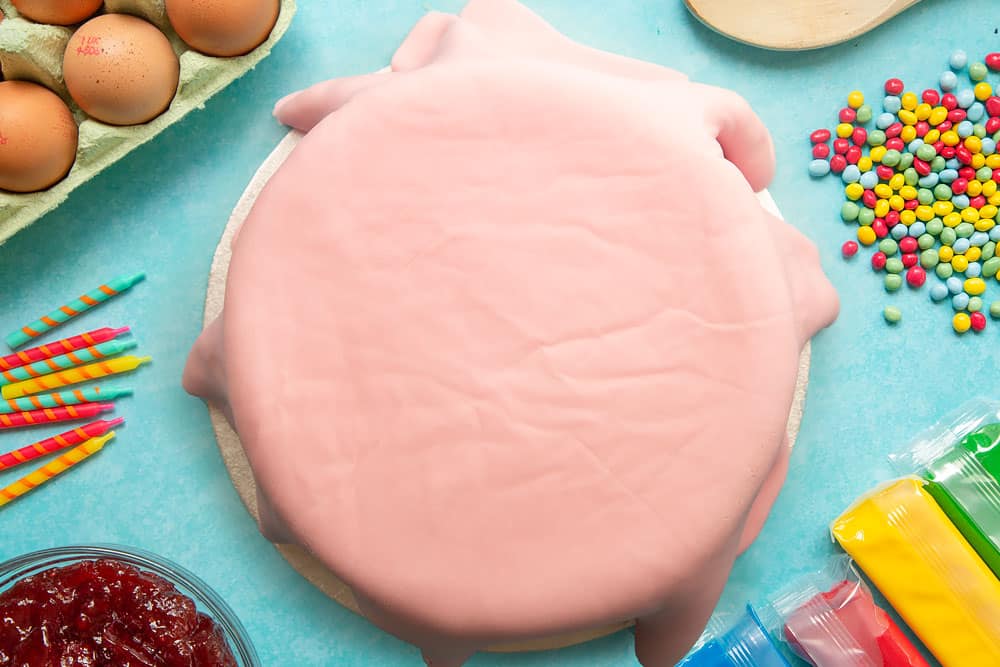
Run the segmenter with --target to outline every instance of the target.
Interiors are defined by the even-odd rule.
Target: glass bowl
[[[195,601],[198,610],[209,616],[222,631],[227,640],[239,667],[261,667],[261,663],[245,629],[231,608],[205,583],[191,572],[157,555],[135,548],[116,545],[93,545],[89,546],[71,546],[46,549],[18,556],[0,564],[0,593],[6,591],[19,581],[48,569],[69,565],[79,561],[109,558],[120,561],[157,575],[172,583],[180,592]]]

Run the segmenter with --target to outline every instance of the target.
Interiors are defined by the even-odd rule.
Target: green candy
[[[924,269],[929,270],[937,266],[939,262],[939,258],[937,250],[933,249],[925,249],[920,256],[920,264]]]
[[[953,275],[953,268],[950,263],[943,262],[938,264],[935,268],[935,273],[940,279],[945,280]]]
[[[985,126],[977,123],[973,127],[973,135],[981,139],[986,137],[987,132]]]
[[[884,155],[881,162],[882,164],[890,167],[894,167],[899,164],[901,157],[901,153],[894,149],[890,149]]]
[[[999,130],[992,136],[993,140],[999,144],[1000,144],[1000,130]]]
[[[985,166],[976,171],[976,176],[977,180],[984,182],[988,181],[992,176],[992,168]]]
[[[1000,319],[1000,301],[995,301],[990,304],[989,309],[990,316],[994,319]]]
[[[929,233],[925,233],[918,237],[918,247],[922,250],[927,250],[932,248],[935,244],[935,240],[933,236]]]
[[[940,217],[936,217],[926,223],[926,231],[931,235],[935,237],[940,235],[944,227],[943,222]]]
[[[871,121],[873,114],[872,108],[866,104],[858,108],[856,114],[856,121],[860,124],[865,124]]]
[[[940,235],[940,240],[943,245],[952,246],[957,239],[957,234],[954,228],[950,228],[946,227],[942,231]]]
[[[947,201],[951,199],[953,193],[950,186],[943,183],[940,183],[935,186],[933,192],[936,200]]]
[[[959,238],[970,238],[975,231],[974,224],[966,222],[962,222],[955,227],[955,232]]]
[[[901,321],[902,315],[900,309],[894,306],[886,306],[883,311],[883,316],[886,322],[890,324],[895,324]],[[898,286],[889,291],[893,291],[900,288]],[[887,289],[889,289],[888,284],[886,285]]]
[[[987,69],[986,65],[980,62],[976,62],[969,64],[968,69],[969,78],[974,82],[980,82],[986,79],[987,73]]]
[[[927,163],[937,157],[937,152],[933,146],[928,144],[923,144],[917,148],[916,156]]]
[[[890,273],[885,276],[884,281],[885,289],[890,292],[898,291],[902,285],[903,280],[901,276],[897,274]]]
[[[919,179],[919,175],[915,168],[907,167],[903,173],[904,177],[904,180],[907,185],[914,186],[918,184]],[[911,156],[912,161],[912,154],[907,154]]]
[[[946,163],[945,159],[941,156],[936,156],[930,161],[930,165],[933,172],[938,173],[942,171],[946,168]]]
[[[847,201],[842,206],[841,217],[844,222],[851,222],[858,219],[860,212],[860,207],[853,202]]]
[[[917,198],[919,203],[923,205],[929,205],[933,203],[935,199],[934,193],[930,189],[924,188],[920,188],[917,193]]]
[[[968,312],[978,312],[982,310],[983,304],[982,299],[978,296],[972,296],[969,301],[967,308]]]
[[[903,272],[905,267],[900,259],[896,257],[891,257],[886,262],[885,269],[888,273],[893,274],[899,274]]]
[[[994,257],[996,248],[996,243],[992,241],[988,241],[987,243],[982,246],[981,254],[981,258],[984,262]]]
[[[982,276],[985,278],[991,278],[997,275],[1000,270],[1000,258],[996,257],[992,257],[985,261],[982,266]]]
[[[862,226],[869,226],[873,223],[875,218],[875,214],[873,210],[869,208],[865,207],[860,210],[858,217],[858,224]]]
[[[907,169],[912,165],[914,157],[912,153],[905,153],[900,155],[901,156],[898,168],[901,171]],[[1000,134],[1000,131],[997,132]]]
[[[878,245],[879,250],[888,257],[895,255],[898,249],[898,244],[894,239],[887,237],[881,240]]]
[[[886,141],[886,136],[884,131],[876,129],[870,132],[867,138],[867,143],[872,147],[882,146]]]

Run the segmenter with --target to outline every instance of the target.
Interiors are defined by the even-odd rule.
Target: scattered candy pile
[[[904,91],[904,82],[893,77],[885,82],[881,113],[876,115],[859,91],[850,92],[834,132],[821,128],[810,135],[813,159],[808,172],[815,178],[837,173],[844,183],[846,199],[839,214],[844,222],[857,224],[856,240],[845,241],[841,250],[846,259],[858,254],[859,245],[876,247],[870,263],[875,272],[884,272],[884,287],[891,293],[901,288],[904,280],[913,289],[923,288],[930,270],[940,279],[928,289],[931,300],[941,302],[949,298],[955,313],[951,322],[955,332],[982,331],[987,325],[982,295],[986,292],[986,278],[1000,280],[1000,228],[996,223],[1000,197],[1000,99],[987,79],[988,71],[1000,72],[1000,53],[990,53],[982,62],[969,63],[965,51],[956,51],[949,60],[950,69],[940,75],[938,89],[930,88],[919,94]],[[888,306],[883,314],[889,324],[901,321],[900,309]],[[1000,302],[993,302],[988,309],[990,316],[1000,320]],[[961,87],[958,74],[966,74],[973,87]]]

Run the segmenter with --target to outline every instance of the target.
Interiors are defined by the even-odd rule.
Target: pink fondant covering
[[[738,95],[689,82],[677,72],[574,45],[513,0],[473,0],[460,17],[430,13],[393,58],[393,72],[327,82],[278,103],[279,120],[309,132],[262,193],[235,244],[223,315],[195,345],[184,377],[188,390],[223,406],[240,435],[260,488],[264,529],[273,539],[301,543],[351,586],[369,619],[422,648],[434,665],[456,665],[488,643],[541,636],[638,617],[637,653],[646,667],[672,665],[696,639],[719,596],[736,554],[754,538],[783,480],[788,451],[784,437],[800,349],[838,310],[811,242],[760,207],[753,193],[768,184],[775,166],[768,132]]]

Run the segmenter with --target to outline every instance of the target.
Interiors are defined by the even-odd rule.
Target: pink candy
[[[842,246],[841,250],[843,257],[848,258],[854,256],[858,252],[859,246],[857,242],[853,241],[846,241]]]
[[[811,142],[815,144],[824,143],[830,139],[832,135],[830,130],[826,129],[819,129],[810,134],[810,138]]]
[[[916,288],[923,286],[926,281],[926,272],[922,267],[914,265],[909,268],[906,275],[907,282],[911,287]]]
[[[903,82],[897,78],[890,78],[885,82],[884,87],[885,92],[890,95],[898,95],[902,93],[904,88]]]
[[[974,312],[969,315],[972,329],[977,332],[983,331],[986,327],[987,323],[985,315],[981,312]]]
[[[1000,71],[1000,53],[995,52],[987,55],[984,60],[987,67],[993,71]]]
[[[872,268],[876,271],[880,271],[885,268],[887,260],[887,256],[881,251],[877,251],[872,255],[871,262]]]

